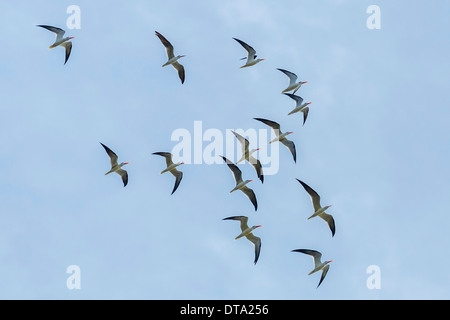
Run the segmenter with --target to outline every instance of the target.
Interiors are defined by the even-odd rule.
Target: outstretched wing
[[[290,86],[291,85],[295,84],[298,77],[297,76],[297,75],[291,72],[284,69],[278,69],[280,68],[276,69],[282,72],[289,77],[290,82]]]
[[[72,42],[70,41],[66,41],[68,42],[63,43],[63,45],[65,49],[65,60],[64,64],[66,64],[70,56],[72,49]]]
[[[240,221],[240,225],[241,231],[248,229],[248,217],[246,216],[231,216],[233,217],[229,217],[222,219],[225,220],[235,220]]]
[[[254,206],[255,210],[256,212],[257,210],[257,206],[258,208],[256,196],[253,190],[250,188],[246,186],[244,186],[241,190],[250,200]]]
[[[168,167],[173,164],[172,158],[172,154],[168,152],[154,152],[153,155],[159,155],[165,157],[167,167]]]
[[[223,156],[221,156],[228,166],[232,172],[234,176],[236,183],[237,184],[241,182],[242,182],[242,173],[240,169],[232,162],[225,157]]]
[[[254,264],[256,264],[259,258],[261,247],[261,239],[251,233],[247,235],[246,238],[254,244],[255,250],[255,255]]]
[[[112,150],[102,143],[100,142],[102,146],[103,146],[107,153],[110,158],[111,166],[111,167],[115,167],[113,166],[118,165],[118,157]]]
[[[183,172],[176,170],[178,169],[174,169],[170,171],[176,178],[175,183],[173,190],[171,194],[173,194],[177,189],[181,181],[183,176]]]
[[[279,136],[280,130],[280,125],[276,122],[274,121],[261,118],[254,118],[254,119],[264,123],[265,124],[271,127],[274,131],[276,136]]]
[[[280,142],[287,147],[290,151],[293,157],[294,161],[295,163],[296,161],[296,150],[295,145],[293,141],[286,139],[284,139],[280,141]]]
[[[38,25],[38,26],[46,29],[56,34],[56,38],[55,42],[57,42],[63,39],[63,35],[65,34],[65,30],[61,29],[61,28],[45,25]]]
[[[319,283],[317,287],[318,288],[324,279],[326,275],[328,272],[330,266],[327,264],[322,270],[321,278],[320,279]]]
[[[173,58],[174,56],[174,49],[172,44],[162,35],[159,32],[155,31],[155,33],[158,37],[166,49],[166,52],[169,59]]]
[[[315,211],[319,210],[321,207],[319,194],[308,185],[302,181],[298,179],[296,179],[304,188],[309,195],[312,201],[313,206],[314,210]]]
[[[235,40],[243,46],[244,48],[248,53],[248,60],[252,60],[252,59],[256,58],[256,53],[255,49],[246,43],[238,39],[234,38],[233,39]]]

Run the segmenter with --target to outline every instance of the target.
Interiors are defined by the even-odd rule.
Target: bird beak
[[[254,180],[249,180],[249,182],[252,182]]]
[[[330,263],[334,261],[335,260],[332,260],[328,261],[328,263]]]
[[[126,163],[123,164],[125,165],[130,164],[128,163],[130,162],[126,162]]]
[[[306,82],[303,82],[303,84],[308,83],[308,81],[304,81]]]
[[[256,151],[260,150],[260,148],[257,148]]]
[[[312,103],[313,102],[309,102],[309,103],[306,104],[308,105]]]
[[[72,39],[76,37],[71,37],[68,39]]]
[[[256,228],[261,227],[263,226],[261,225],[257,225]]]
[[[293,134],[295,132],[289,132],[289,134]]]
[[[260,61],[267,60],[265,59],[260,59]]]
[[[182,165],[186,163],[182,162],[179,164]]]

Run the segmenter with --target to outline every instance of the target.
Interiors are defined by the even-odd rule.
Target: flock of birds
[[[249,149],[250,143],[244,137],[233,131],[233,133],[242,146],[242,158],[235,163],[225,157],[221,156],[233,174],[236,185],[229,193],[239,190],[245,194],[253,204],[256,212],[258,208],[257,201],[254,191],[246,185],[254,180],[243,180],[242,173],[237,164],[246,161],[254,167],[258,177],[263,184],[264,180],[263,170],[260,161],[251,155],[260,149]],[[297,75],[284,69],[278,69],[289,78],[288,87],[281,92],[294,100],[296,104],[294,109],[288,115],[303,112],[303,125],[305,124],[309,110],[308,106],[311,102],[303,103],[303,98],[295,94],[306,81],[298,81]],[[331,205],[321,206],[319,194],[303,181],[297,179],[311,198],[314,212],[308,219],[320,216],[328,225],[334,237],[335,231],[335,224],[333,216],[325,212]],[[261,238],[254,235],[253,231],[262,225],[248,226],[248,216],[231,216],[222,220],[235,220],[240,222],[241,233],[235,239],[245,237],[254,244],[255,252],[254,265],[258,261],[261,248]],[[288,131],[282,132],[278,123],[271,120],[260,118],[253,118],[272,128],[275,138],[268,143],[280,142],[288,148],[296,163],[296,151],[294,142],[286,138],[294,132]],[[183,65],[177,61],[185,55],[175,55],[173,46],[160,32],[154,31],[165,48],[168,59],[161,67],[170,65],[176,69],[182,84],[185,80],[185,70]],[[73,37],[64,37],[65,31],[56,27],[45,25],[37,25],[56,34],[55,42],[49,47],[50,49],[60,46],[65,48],[65,65],[71,54]],[[322,255],[319,251],[308,249],[296,249],[291,252],[299,252],[313,257],[314,268],[308,275],[322,270],[321,278],[317,287],[322,283],[329,269],[329,263],[334,260],[322,261]],[[176,178],[172,194],[177,190],[184,174],[177,169],[184,162],[174,163],[172,159],[172,154],[168,152],[156,152],[152,154],[165,157],[166,167],[160,174],[169,172]],[[128,184],[128,172],[121,167],[129,163],[125,162],[119,163],[117,155],[108,147],[100,142],[110,159],[111,168],[105,175],[116,172],[122,179],[124,187]],[[253,66],[266,59],[257,58],[255,49],[241,40],[234,38],[247,52],[247,56],[240,60],[247,59],[246,63],[239,68],[244,68]]]

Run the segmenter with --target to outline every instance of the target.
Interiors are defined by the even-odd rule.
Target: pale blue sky
[[[450,220],[446,206],[449,190],[449,69],[448,14],[450,5],[447,0],[423,1],[293,1],[273,2],[250,0],[214,1],[132,1],[126,2],[78,1],[43,1],[20,4],[4,1],[0,2],[0,86],[1,90],[0,145],[1,182],[0,188],[0,299],[450,299],[450,277],[446,271]],[[185,175],[178,190],[171,196],[174,179],[170,174],[159,175],[165,163],[151,152],[171,150],[175,144],[170,138],[175,129],[193,130],[194,121],[202,121],[204,129],[264,128],[254,117],[273,119],[295,133],[291,136],[298,149],[296,165],[286,149],[280,148],[280,169],[277,175],[267,176],[264,183],[251,182],[260,206],[256,214],[245,195],[228,193],[235,186],[231,173],[225,165],[186,165],[181,168]],[[300,115],[287,116],[294,102],[280,93],[286,86],[287,78],[275,68],[289,69],[308,82],[297,93],[312,103],[309,118],[302,128]],[[337,222],[334,239],[322,219],[307,219],[313,211],[309,198],[295,178],[301,179],[319,192]],[[221,220],[231,215],[249,215],[249,224],[263,224],[254,234],[263,238],[259,263],[253,265],[253,246],[245,239],[233,240],[239,233],[238,222]],[[166,36],[179,54],[185,54],[186,81],[182,86],[173,67],[160,68],[167,58],[155,30]],[[316,289],[320,274],[306,276],[313,268],[312,259],[290,250],[307,247],[321,251],[326,259],[334,259],[323,285]],[[65,66],[63,48],[48,49],[55,36],[37,24],[45,24],[63,27],[73,39],[72,55]],[[103,176],[109,169],[109,160],[99,142],[103,142],[118,154],[119,160],[128,161],[129,185],[124,189],[118,175]],[[259,57],[268,59],[249,69],[239,69],[244,52],[233,36],[247,42],[256,49]],[[366,26],[367,6],[374,4],[381,8],[381,30],[369,30]],[[67,7],[74,4],[81,8],[81,30],[66,29]],[[68,290],[66,269],[70,264],[81,267],[81,290]],[[366,268],[372,264],[381,268],[381,290],[368,290]],[[241,166],[244,175],[254,178],[254,170],[249,164]]]

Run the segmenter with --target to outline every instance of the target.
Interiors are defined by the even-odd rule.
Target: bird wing
[[[255,210],[256,212],[257,210],[257,200],[254,191],[250,188],[246,186],[244,186],[241,190],[251,201],[254,206]]]
[[[322,254],[318,251],[309,249],[297,249],[292,251],[299,252],[312,256],[314,263],[315,267],[317,267],[321,265],[322,264],[321,259]]]
[[[182,84],[184,83],[185,79],[185,71],[184,66],[177,61],[172,64],[172,65],[178,72],[178,74]]]
[[[303,125],[305,124],[309,111],[309,107],[306,107],[301,110],[303,113]]]
[[[70,56],[72,49],[72,42],[68,41],[62,44],[64,46],[65,50],[65,63],[64,63],[65,65],[68,60]]]
[[[256,53],[255,49],[246,43],[238,39],[234,38],[232,38],[241,44],[248,53],[248,61],[251,60],[252,60],[256,57]]]
[[[114,171],[122,177],[122,180],[124,184],[124,188],[127,185],[128,181],[128,175],[126,170],[122,169],[117,169],[119,170]]]
[[[155,33],[158,37],[164,46],[165,46],[167,55],[169,59],[173,58],[174,56],[174,49],[172,44],[162,35],[159,32],[155,31]]]
[[[232,172],[234,176],[236,183],[237,184],[241,182],[242,182],[242,173],[240,169],[232,162],[225,157],[223,156],[221,156],[228,166]]]
[[[236,137],[241,144],[242,146],[242,150],[243,154],[245,154],[247,150],[248,153],[249,145],[249,141],[239,134],[234,131],[231,132],[236,136]]]
[[[100,142],[102,146],[103,146],[107,153],[110,158],[111,163],[111,167],[118,165],[118,157],[112,150],[102,143]]]
[[[55,42],[62,40],[64,33],[65,35],[65,30],[64,30],[60,28],[55,27],[46,25],[38,25],[38,26],[46,29],[50,31],[55,33],[56,34],[56,38]]]
[[[320,201],[320,197],[317,193],[316,191],[315,191],[305,183],[302,181],[298,179],[295,179],[302,185],[309,195],[312,201],[314,210],[316,211],[320,209],[321,208]]]
[[[322,270],[321,278],[320,279],[319,283],[317,287],[318,288],[324,279],[326,275],[328,272],[330,266],[327,264]]]
[[[248,217],[246,216],[233,216],[231,217],[225,218],[222,220],[236,220],[240,221],[240,225],[241,231],[247,230],[249,228],[247,223],[248,221]]]
[[[296,83],[297,77],[297,75],[291,72],[284,69],[278,69],[280,68],[276,69],[282,72],[289,77],[290,81],[290,86]]]
[[[156,152],[152,154],[157,155],[159,155],[165,157],[166,161],[167,168],[168,167],[170,166],[173,165],[172,156],[172,154],[168,152]]]
[[[173,194],[177,189],[181,181],[183,176],[183,172],[179,171],[176,168],[170,171],[176,178],[175,183],[173,190],[171,194]]]
[[[335,222],[333,216],[324,212],[320,214],[319,213],[319,217],[326,221],[332,233],[332,236],[334,236],[335,232]]]
[[[247,235],[246,234],[246,238],[254,244],[255,250],[255,257],[254,264],[256,264],[259,258],[261,247],[261,239],[251,233]]]
[[[273,129],[277,137],[280,133],[280,126],[277,122],[261,118],[253,118],[256,120],[260,121],[269,126]]]
[[[257,159],[250,155],[249,157],[249,161],[252,165],[254,167],[259,179],[260,179],[263,184],[264,180],[264,177],[261,162]]]
[[[295,145],[293,141],[286,139],[284,139],[280,141],[280,142],[287,147],[290,151],[293,157],[294,161],[295,163],[296,161],[296,150]]]
[[[283,94],[288,96],[294,100],[296,101],[296,105],[298,106],[302,103],[304,99],[302,97],[289,93],[283,93]]]

